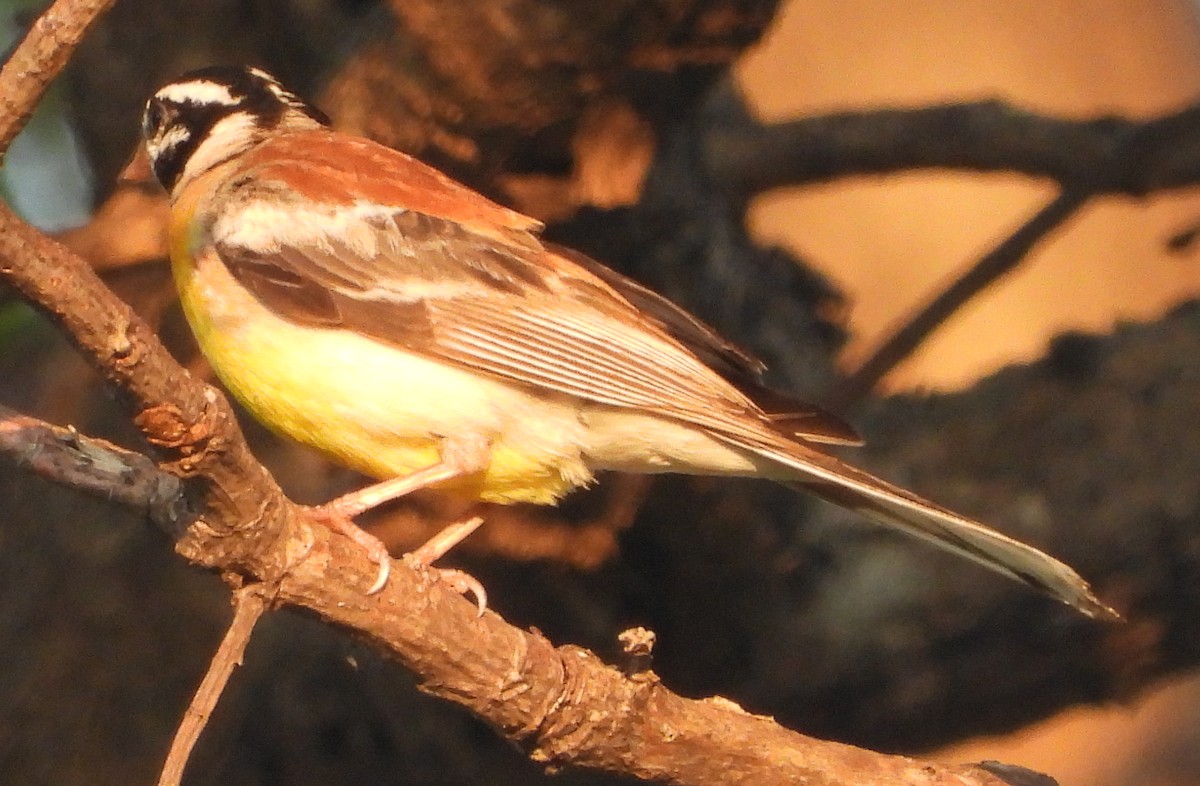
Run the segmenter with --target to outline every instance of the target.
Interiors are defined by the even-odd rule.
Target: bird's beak
[[[118,176],[117,181],[118,185],[146,185],[156,182],[149,157],[144,145],[139,144],[135,152]]]

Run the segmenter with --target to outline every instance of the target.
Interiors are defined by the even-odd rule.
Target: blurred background
[[[120,3],[7,158],[0,176],[4,195],[28,218],[55,232],[86,223],[132,144],[139,104],[161,78],[210,60],[248,60],[268,66],[328,109],[340,126],[410,149],[550,223],[551,234],[641,276],[766,356],[790,387],[818,396],[931,293],[1021,224],[1056,192],[1056,183],[1020,175],[925,172],[843,178],[714,199],[711,183],[688,184],[689,152],[729,68],[749,113],[763,124],[826,113],[996,98],[1048,116],[1150,118],[1182,108],[1200,97],[1200,6],[1187,0],[840,1],[611,3],[607,45],[580,98],[560,72],[493,102],[501,82],[455,93],[445,65],[410,40],[435,41],[432,5],[418,2],[246,2]],[[647,622],[664,640],[656,667],[670,685],[695,694],[722,693],[808,732],[955,761],[994,759],[1032,767],[1075,786],[1200,784],[1200,685],[1179,653],[1137,673],[1134,634],[1102,634],[975,572],[907,549],[826,511],[794,510],[790,498],[756,486],[666,481],[648,492],[607,492],[642,511],[632,530],[614,525],[615,548],[585,570],[546,556],[515,564],[500,545],[464,557],[507,617],[605,652],[621,626]],[[20,783],[123,783],[152,770],[225,614],[220,584],[178,564],[140,521],[130,519],[85,544],[80,518],[107,515],[102,506],[56,495],[11,470],[0,488],[0,578],[0,598],[36,595],[0,613],[0,652],[14,664],[0,680],[0,772],[20,773]],[[873,466],[944,490],[941,496],[1057,547],[1080,567],[1111,577],[1112,558],[1095,557],[1071,533],[1047,534],[1022,513],[1032,482],[1013,478],[1024,449],[985,434],[972,444],[973,411],[942,424],[937,413],[1001,382],[979,382],[1006,366],[1044,359],[1064,330],[1103,334],[1131,321],[1154,323],[1200,292],[1200,249],[1170,241],[1200,224],[1200,188],[1130,198],[1097,197],[1031,254],[1016,272],[968,304],[885,379],[880,395],[851,414],[878,448]],[[398,670],[304,620],[284,619],[256,639],[242,683],[207,734],[196,783],[485,783],[532,778],[530,768],[471,721],[416,697]],[[0,402],[93,433],[131,441],[118,411],[95,412],[87,375],[21,305],[0,305],[0,339]],[[292,494],[316,500],[358,482],[248,426],[263,456]],[[200,374],[171,306],[162,265],[119,263],[110,275],[115,288],[153,318]],[[982,494],[945,467],[985,474],[953,451],[1001,456]],[[560,64],[578,44],[546,22],[544,61]],[[38,3],[0,2],[0,20],[10,41]],[[666,508],[712,520],[684,545]],[[589,497],[566,512],[572,521],[600,520],[606,507]],[[1002,697],[977,688],[1010,672],[1021,685]],[[450,2],[447,18],[485,16],[485,4]],[[132,737],[104,732],[114,719],[136,717]],[[1196,533],[1195,509],[1185,506],[1182,531]],[[415,537],[403,523],[380,522],[384,531]],[[1122,656],[1115,678],[1093,674]],[[1170,639],[1172,616],[1154,617]],[[1078,661],[1055,659],[1078,644]],[[567,22],[579,4],[559,3]],[[425,68],[447,81],[422,83]],[[933,662],[968,664],[963,674]]]
[[[900,5],[879,0],[785,2],[767,38],[738,64],[737,75],[757,113],[775,120],[869,106],[914,105],[999,97],[1050,115],[1081,118],[1110,113],[1134,118],[1160,115],[1194,102],[1200,94],[1200,5],[1189,0],[1051,0],[1047,2],[919,2]],[[1153,319],[1200,292],[1200,258],[1195,250],[1171,251],[1166,241],[1200,217],[1200,190],[1190,189],[1143,199],[1099,199],[1031,257],[1021,270],[968,305],[887,378],[888,389],[952,389],[965,386],[1005,364],[1043,356],[1053,336],[1065,330],[1105,331],[1120,320]],[[1020,176],[918,173],[884,179],[864,178],[813,188],[782,189],[756,199],[748,215],[754,235],[792,247],[853,296],[847,310],[851,332],[841,362],[852,365],[938,284],[967,265],[1042,205],[1055,186]],[[974,761],[993,757],[1052,774],[1063,784],[1200,784],[1200,680],[1185,678],[1107,709],[1075,709],[1010,736],[976,741],[939,752],[948,760]]]
[[[817,3],[785,2],[767,39],[739,64],[738,75],[758,114],[769,120],[865,107],[908,106],[998,97],[1051,116],[1083,118],[1110,113],[1144,119],[1184,107],[1200,93],[1200,51],[1195,2],[1162,0],[1027,3],[921,2],[902,9],[885,2]],[[1164,241],[1196,220],[1198,191],[1194,189],[1140,199],[1098,199],[1016,274],[963,309],[888,380],[894,388],[961,388],[1006,363],[1043,355],[1050,337],[1067,329],[1106,330],[1118,319],[1151,319],[1198,292],[1200,277],[1194,253],[1172,253]],[[884,179],[864,178],[817,188],[776,191],[758,198],[749,216],[756,236],[785,242],[854,295],[849,314],[852,330],[843,358],[850,364],[938,284],[961,269],[1039,208],[1055,186],[1016,175],[914,174]]]

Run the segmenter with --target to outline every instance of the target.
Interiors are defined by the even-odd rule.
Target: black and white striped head
[[[208,169],[243,152],[278,130],[311,127],[329,122],[323,114],[283,87],[274,77],[259,69],[245,66],[212,66],[184,74],[161,88],[147,102],[142,124],[142,134],[154,174],[168,192]]]

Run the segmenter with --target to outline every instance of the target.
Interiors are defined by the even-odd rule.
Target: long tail
[[[1120,620],[1120,615],[1097,598],[1088,585],[1071,567],[1032,547],[997,532],[980,523],[955,513],[807,446],[790,443],[786,451],[778,447],[755,446],[754,450],[792,470],[792,477],[781,482],[788,486],[807,491],[836,504],[861,513],[877,521],[933,543],[939,547],[961,555],[1051,596],[1094,618]]]

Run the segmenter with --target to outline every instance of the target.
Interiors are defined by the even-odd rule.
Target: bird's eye
[[[167,111],[161,102],[153,98],[148,104],[144,117],[143,126],[142,130],[144,138],[151,139],[161,130],[167,119]]]

